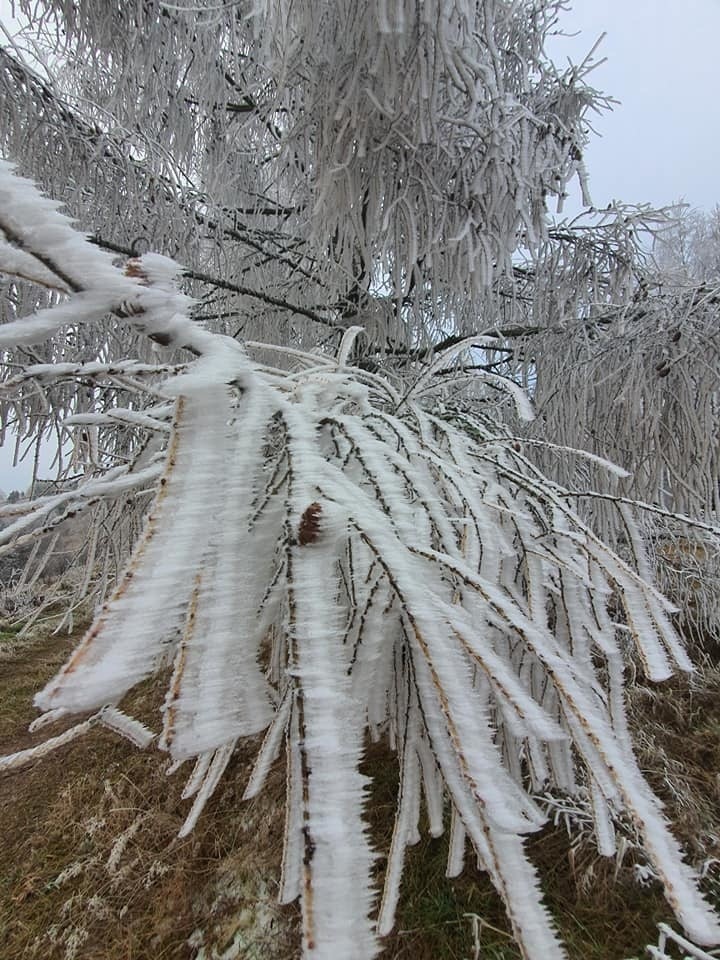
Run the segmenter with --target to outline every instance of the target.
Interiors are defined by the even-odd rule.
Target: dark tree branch
[[[182,276],[215,286],[217,288],[256,299],[271,305],[305,317],[321,325],[335,327],[336,323],[332,320],[312,310],[260,291],[200,272],[188,269],[182,270]],[[129,257],[134,257],[138,253],[131,247],[123,246],[96,236],[89,236],[89,241],[99,247]]]

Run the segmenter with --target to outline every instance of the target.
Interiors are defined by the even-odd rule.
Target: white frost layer
[[[356,722],[363,709],[354,699],[341,642],[343,623],[330,586],[337,578],[336,547],[331,527],[331,504],[322,504],[321,523],[324,529],[317,543],[299,544],[291,550],[292,605],[293,615],[290,627],[297,686],[296,706],[302,755],[302,776],[307,778],[305,797],[300,793],[303,804],[304,852],[304,876],[302,897],[304,954],[313,960],[370,960],[380,950],[369,916],[374,897],[370,879],[374,860],[362,814],[367,780],[357,771],[363,752],[363,725]],[[322,468],[317,458],[312,420],[300,411],[286,410],[292,433],[291,455],[294,473],[293,501],[299,513],[314,501],[314,485]]]
[[[193,756],[264,729],[273,717],[271,690],[256,660],[264,637],[259,632],[258,612],[271,568],[274,540],[279,531],[273,529],[269,538],[263,524],[250,527],[258,466],[262,464],[265,427],[272,412],[270,397],[258,387],[247,387],[235,415],[238,423],[214,439],[224,455],[224,469],[212,481],[220,488],[217,522],[194,599],[193,623],[188,625],[176,659],[175,675],[164,707],[166,719],[165,745],[176,759]]]
[[[198,566],[205,554],[219,516],[216,495],[216,478],[222,474],[224,462],[223,438],[227,413],[227,389],[223,386],[200,392],[181,401],[175,431],[175,444],[171,441],[168,466],[155,507],[148,518],[145,535],[119,585],[82,642],[60,673],[37,695],[35,702],[43,711],[59,707],[79,711],[115,701],[154,669],[166,643],[176,639]]]

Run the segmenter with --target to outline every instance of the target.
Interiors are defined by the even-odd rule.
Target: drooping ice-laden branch
[[[162,461],[144,528],[121,576],[67,663],[35,698],[45,723],[84,713],[144,746],[152,736],[122,711],[123,697],[140,681],[173,664],[162,710],[159,746],[170,755],[171,769],[195,761],[183,795],[193,799],[182,833],[191,830],[224,773],[239,739],[266,730],[245,794],[255,796],[284,747],[288,773],[282,900],[302,899],[304,956],[320,960],[372,958],[392,926],[400,894],[405,848],[419,836],[423,802],[434,836],[452,824],[448,873],[460,872],[469,845],[504,900],[516,939],[526,960],[564,956],[522,841],[546,819],[533,793],[584,793],[591,798],[598,850],[609,857],[615,850],[613,819],[629,814],[677,916],[692,938],[704,944],[720,941],[719,923],[701,896],[634,757],[623,702],[623,637],[630,633],[651,680],[691,666],[670,621],[671,606],[646,579],[640,539],[635,537],[633,564],[616,556],[571,509],[563,490],[543,477],[506,433],[469,402],[434,404],[427,376],[415,375],[415,389],[398,389],[372,373],[347,366],[354,330],[347,333],[336,357],[288,354],[289,370],[254,363],[240,345],[190,322],[171,279],[176,267],[160,257],[143,257],[126,276],[75,233],[50,204],[2,167],[0,208],[19,249],[54,274],[62,262],[68,301],[0,332],[28,343],[61,331],[79,301],[84,323],[99,322],[103,311],[195,356],[156,387],[173,410]],[[400,777],[396,816],[380,902],[375,904],[374,858],[365,817],[369,785],[359,770],[366,738],[386,741],[397,756]],[[68,494],[77,501],[126,489],[133,470],[86,480]],[[12,758],[6,766],[26,762],[90,728],[91,722]],[[46,502],[28,513],[38,521],[66,501]],[[125,429],[121,418],[106,409],[108,429]],[[137,414],[167,424],[157,407]]]

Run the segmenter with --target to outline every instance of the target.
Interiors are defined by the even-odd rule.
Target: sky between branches
[[[608,58],[589,76],[594,86],[621,101],[612,113],[596,117],[596,132],[586,154],[593,203],[602,208],[612,200],[661,206],[681,200],[708,211],[720,202],[720,133],[718,95],[720,88],[720,63],[717,52],[717,39],[720,35],[720,0],[591,0],[575,0],[560,25],[566,35],[553,38],[548,51],[560,66],[569,58],[580,63],[602,33],[607,33],[595,54],[596,59]],[[33,468],[30,459],[16,469],[11,466],[13,451],[0,448],[0,491],[26,488]],[[10,0],[0,0],[0,22],[11,33],[15,28]],[[581,209],[578,195],[570,197],[563,214],[570,217]],[[50,451],[43,458],[49,468]]]
[[[602,33],[607,33],[594,56],[608,59],[589,76],[588,82],[622,102],[612,112],[597,118],[597,133],[586,156],[593,202],[600,208],[613,200],[661,206],[683,199],[692,206],[710,210],[720,202],[720,135],[718,95],[720,80],[717,39],[720,34],[720,0],[571,0],[573,9],[565,15],[562,26],[567,33],[579,36],[555,38],[548,50],[559,65],[568,57],[578,63]]]

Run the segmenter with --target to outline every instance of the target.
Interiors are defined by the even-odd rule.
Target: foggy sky
[[[587,77],[591,85],[621,101],[611,113],[597,117],[593,124],[601,137],[594,138],[586,153],[593,204],[602,208],[612,200],[661,206],[683,199],[693,206],[709,210],[720,202],[720,133],[718,99],[720,91],[720,60],[717,49],[720,36],[720,0],[574,0],[573,7],[563,18],[564,29],[570,33],[581,31],[579,38],[554,37],[549,49],[557,64],[569,57],[578,63],[604,31],[607,35],[594,56],[608,59]]]

